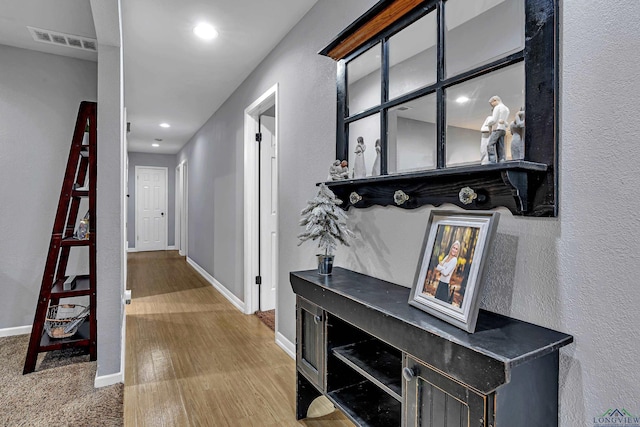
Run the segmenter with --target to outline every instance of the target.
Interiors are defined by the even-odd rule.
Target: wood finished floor
[[[124,409],[125,427],[192,426],[297,426],[324,427],[353,426],[339,410],[318,418],[295,421],[295,362],[274,341],[274,333],[255,316],[242,314],[197,273],[175,251],[130,253],[128,265],[129,287],[132,291],[132,302],[126,309],[126,351]],[[316,409],[321,413],[328,411],[320,400]]]

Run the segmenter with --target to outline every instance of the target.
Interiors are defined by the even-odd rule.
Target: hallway
[[[274,341],[274,333],[255,316],[244,315],[222,296],[174,251],[132,253],[128,255],[128,281],[132,294],[132,302],[126,309],[125,426],[275,426],[301,426],[328,427],[352,425],[338,410],[319,418],[295,421],[295,362]]]

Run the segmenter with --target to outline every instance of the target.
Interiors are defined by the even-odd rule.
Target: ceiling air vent
[[[28,29],[35,41],[40,42],[79,49],[95,52],[97,51],[97,40],[90,38],[74,35],[57,32],[33,27],[27,26]]]
[[[39,41],[45,42],[49,42],[50,43],[52,41],[50,36],[49,33],[32,28],[29,28],[34,40]]]
[[[94,40],[84,40],[82,41],[84,49],[88,50],[97,51],[96,41]]]
[[[82,48],[82,40],[72,37],[67,37],[67,41],[68,43],[71,47]]]
[[[52,38],[52,41],[55,43],[63,45],[67,45],[68,44],[66,39],[64,36],[57,34],[51,34]]]

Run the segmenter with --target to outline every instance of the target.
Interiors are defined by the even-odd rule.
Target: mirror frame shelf
[[[335,60],[337,64],[337,114],[336,159],[349,159],[348,124],[377,112],[381,115],[382,175],[373,177],[325,182],[343,202],[343,208],[363,208],[375,205],[392,205],[410,209],[429,204],[438,206],[449,202],[465,209],[492,209],[504,206],[517,216],[558,217],[557,173],[558,127],[558,0],[521,0],[524,5],[524,49],[455,76],[445,77],[443,68],[438,69],[439,78],[436,84],[411,92],[392,100],[385,99],[385,82],[382,89],[383,99],[379,106],[352,115],[348,115],[346,72],[349,62],[378,43],[382,43],[383,65],[382,74],[387,73],[385,59],[388,52],[386,45],[391,37],[426,14],[435,10],[439,18],[438,38],[444,40],[443,18],[447,0],[381,0],[344,30],[319,53]],[[525,106],[527,126],[524,138],[525,160],[512,160],[502,163],[446,166],[446,119],[444,111],[437,117],[437,169],[387,174],[386,149],[387,109],[408,99],[414,99],[427,93],[436,93],[439,107],[447,104],[443,99],[445,90],[451,86],[494,71],[520,61],[524,62],[525,76]],[[459,192],[466,187],[472,188],[477,197],[469,204],[461,202]],[[397,204],[393,199],[398,190],[410,197],[403,204]],[[439,64],[444,64],[444,49],[439,47],[438,57]],[[356,197],[350,201],[351,192],[362,198]]]
[[[514,215],[551,216],[555,207],[541,202],[534,203],[534,207],[530,206],[529,191],[530,186],[537,186],[543,180],[548,168],[545,164],[523,161],[509,161],[509,162],[484,165],[463,166],[402,174],[324,182],[343,202],[341,207],[346,210],[350,208],[366,208],[374,205],[385,206],[395,206],[405,209],[414,209],[427,204],[438,206],[448,203],[470,210],[486,210],[498,207],[507,207]],[[464,191],[471,191],[474,195],[468,198],[464,196]]]

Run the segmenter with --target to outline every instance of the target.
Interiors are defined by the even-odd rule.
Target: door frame
[[[256,131],[260,114],[275,106],[276,115],[275,126],[276,152],[275,166],[276,170],[276,206],[279,205],[277,192],[279,175],[278,170],[279,158],[278,154],[279,134],[279,119],[278,84],[276,83],[244,110],[244,270],[244,314],[252,314],[258,310],[259,296],[258,297],[259,288],[255,282],[255,278],[258,274],[259,268],[259,216],[259,178],[256,165],[259,158],[258,145],[255,139]],[[277,278],[279,261],[278,257],[279,237],[279,230],[275,231],[277,236],[273,257],[275,261],[273,276]],[[277,287],[276,283],[276,291],[275,308],[277,313],[278,308]],[[276,315],[276,331],[278,330],[277,319]]]
[[[168,246],[168,228],[169,224],[168,217],[168,167],[146,166],[136,165],[135,168],[135,245],[136,251],[141,251],[138,246],[139,226],[139,211],[138,207],[139,201],[138,187],[139,173],[139,169],[153,169],[162,170],[165,175],[165,188],[164,207],[164,211],[166,214],[164,249],[159,250],[167,250]]]
[[[187,160],[185,159],[178,164],[176,168],[175,207],[175,246],[178,250],[180,256],[188,256],[188,171]]]

